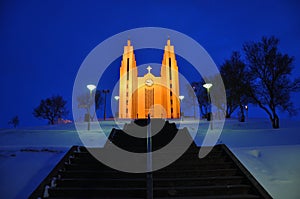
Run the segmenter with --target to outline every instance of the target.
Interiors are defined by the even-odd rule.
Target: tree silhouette
[[[203,118],[207,118],[209,113],[210,113],[209,105],[208,96],[205,89],[204,89],[202,85],[204,84],[204,80],[202,80],[198,82],[193,82],[190,87],[189,85],[187,88],[189,88],[188,90],[188,94],[193,101],[192,103],[195,103],[194,100],[195,96],[196,97],[196,105],[198,101],[198,103],[200,112]]]
[[[262,40],[258,42],[251,42],[244,44],[243,48],[244,50],[250,71],[250,84],[251,86],[248,94],[253,99],[253,103],[257,105],[267,113],[272,123],[272,128],[279,128],[279,117],[277,111],[279,109],[287,112],[292,115],[296,113],[296,111],[291,100],[290,94],[300,90],[300,78],[296,78],[295,80],[291,80],[290,76],[293,69],[293,64],[294,58],[286,54],[282,54],[278,49],[279,40],[273,36],[271,37],[262,37]]]
[[[226,101],[225,96],[219,95],[217,94],[222,93],[223,89],[223,83],[221,86],[220,82],[222,79],[220,76],[216,75],[208,77],[205,77],[205,82],[203,78],[198,82],[194,82],[190,84],[192,85],[187,85],[186,89],[187,89],[190,100],[190,102],[194,102],[195,95],[199,106],[200,113],[202,117],[207,119],[208,120],[212,119],[212,117],[214,114],[218,120],[225,112],[226,103],[225,105],[224,102]],[[211,88],[210,89],[210,95],[207,90],[204,86],[205,83],[211,83],[213,84]],[[215,112],[213,114],[213,107],[218,109],[214,109]],[[213,100],[210,99],[213,98]]]
[[[58,96],[53,96],[50,98],[45,99],[40,102],[39,106],[34,109],[33,114],[34,116],[38,118],[47,119],[52,126],[56,121],[57,121],[63,117],[68,115],[68,112],[66,108],[66,103],[67,103],[63,98],[62,96],[56,95]]]
[[[220,119],[223,114],[225,117],[226,108],[227,104],[226,103],[226,97],[225,92],[223,96],[222,93],[224,92],[224,88],[223,81],[220,75],[212,75],[214,76],[204,77],[205,81],[205,83],[211,83],[212,85],[213,86],[209,89],[210,95],[210,103],[209,103],[211,115],[212,116],[214,115],[216,119]],[[202,82],[202,87],[205,91],[206,95],[208,95],[207,88],[206,90],[203,86],[204,82]],[[216,108],[218,109],[213,109]]]
[[[8,123],[8,124],[13,126],[15,129],[19,124],[19,117],[18,116],[14,116]]]
[[[91,96],[95,98],[95,112],[92,115],[90,112],[90,108],[94,103],[92,103],[92,99],[91,98],[90,93],[86,93],[81,95],[77,97],[78,105],[79,108],[83,108],[86,109],[87,114],[89,114],[91,118],[92,122],[93,121],[96,114],[96,111],[100,109],[100,107],[103,103],[103,98],[100,90],[96,90],[96,92]]]
[[[225,60],[225,62],[221,65],[220,72],[222,76],[225,86],[227,99],[226,118],[230,118],[232,113],[239,107],[241,115],[240,119],[241,123],[245,121],[244,107],[248,102],[247,92],[248,93],[250,88],[249,81],[249,73],[246,68],[246,64],[241,60],[241,56],[239,52],[234,51],[229,59]]]

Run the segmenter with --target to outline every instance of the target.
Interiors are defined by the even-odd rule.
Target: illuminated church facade
[[[120,70],[119,93],[119,118],[128,118],[132,119],[141,118],[147,118],[148,114],[153,118],[180,118],[179,82],[178,69],[177,63],[174,51],[174,46],[171,45],[170,39],[168,39],[167,44],[164,49],[164,53],[159,77],[155,76],[151,73],[151,66],[148,66],[144,76],[139,77],[136,62],[133,46],[131,44],[130,40],[127,41],[127,46],[124,46],[124,52],[122,58]]]

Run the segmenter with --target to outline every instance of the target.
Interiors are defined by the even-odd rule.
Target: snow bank
[[[7,198],[5,199],[16,198],[28,198],[31,193],[41,182],[48,174],[59,161],[63,156],[68,149],[68,147],[65,148],[61,147],[52,148],[36,147],[31,148],[7,147],[1,148],[0,149],[0,169],[1,173],[0,184],[0,192],[1,198]]]
[[[248,148],[235,148],[231,149],[238,158],[246,167],[271,195],[273,198],[277,198],[279,199],[283,198],[296,199],[300,198],[300,192],[299,188],[300,180],[300,161],[299,157],[300,153],[300,145],[285,145],[283,146],[275,146]]]

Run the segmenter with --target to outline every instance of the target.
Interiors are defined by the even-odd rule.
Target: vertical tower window
[[[127,58],[127,80],[129,80],[129,58]]]
[[[171,58],[169,56],[169,76],[170,80],[172,80],[172,76],[171,65]]]

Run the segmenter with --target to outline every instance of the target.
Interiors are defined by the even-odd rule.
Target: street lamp
[[[96,87],[96,86],[92,84],[88,84],[90,85],[87,85],[88,90],[89,88],[90,94],[90,101],[89,99],[90,103],[88,105],[88,130],[90,130],[90,122],[91,118],[90,113],[90,109],[92,97],[92,92]]]
[[[196,102],[195,104],[196,96],[195,98],[196,92],[197,90],[195,86],[192,87],[194,91],[193,99],[194,113],[194,120],[196,117]]]
[[[245,105],[246,114],[247,120],[248,118],[248,107],[249,109],[248,105]]]
[[[104,104],[104,120],[106,120],[106,95],[110,92],[107,88],[106,90],[102,90],[102,91],[105,95]]]
[[[181,120],[183,118],[182,113],[182,112],[181,109],[182,111],[181,106],[182,101],[184,98],[184,96],[179,96],[180,102],[180,112]]]
[[[119,111],[118,108],[118,100],[121,98],[118,96],[114,96],[114,98],[117,102],[116,112],[116,116],[114,117],[118,118]]]
[[[212,85],[211,83],[207,83],[202,86],[207,89],[209,93],[209,89],[213,86]]]
[[[210,108],[212,109],[211,103],[210,92],[210,88],[214,85],[210,83],[206,83],[202,86],[207,89],[208,98],[208,102],[210,106]],[[210,114],[209,117],[211,121],[212,118],[212,112],[211,114],[212,111],[211,109],[211,112],[208,114]],[[211,129],[213,129],[212,122],[210,122]]]
[[[87,85],[87,87],[90,91],[91,94],[92,92],[96,87],[96,86],[92,84],[88,84],[90,85]]]

